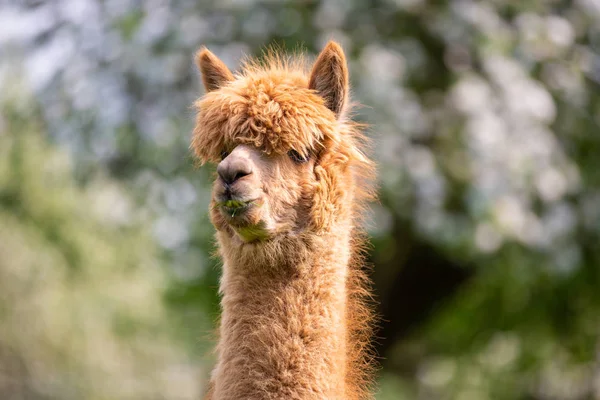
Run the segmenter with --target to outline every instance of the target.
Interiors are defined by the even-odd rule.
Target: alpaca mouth
[[[235,218],[236,216],[240,216],[248,209],[252,206],[258,205],[256,199],[244,201],[238,200],[230,199],[217,203],[221,210],[224,214],[231,218]]]
[[[266,227],[265,221],[261,220],[253,209],[260,207],[263,204],[261,200],[257,199],[243,201],[239,200],[229,199],[217,203],[221,213],[226,219],[228,224],[244,243],[249,243],[266,240],[270,237],[269,231]]]

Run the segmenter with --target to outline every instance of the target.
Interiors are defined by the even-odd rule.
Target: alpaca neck
[[[338,234],[289,239],[267,245],[247,245],[227,248],[227,239],[220,237],[225,263],[221,284],[222,308],[218,364],[213,377],[214,399],[224,400],[231,399],[346,399],[345,386],[347,362],[347,290],[348,264],[350,256],[349,228]]]

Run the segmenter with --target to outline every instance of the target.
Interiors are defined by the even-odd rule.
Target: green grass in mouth
[[[226,201],[219,204],[230,211],[231,213],[231,218],[235,217],[236,212],[241,209],[246,207],[251,204],[255,204],[253,203],[255,202],[251,201],[226,200],[228,201]]]
[[[235,209],[236,208],[240,208],[244,207],[249,204],[246,202],[235,200],[228,200],[224,202],[223,201],[223,206],[228,207],[226,208],[231,208]]]

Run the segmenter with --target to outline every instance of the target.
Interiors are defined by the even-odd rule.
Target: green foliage
[[[1,373],[0,398],[110,399],[191,398],[199,393],[198,362],[194,365],[182,344],[174,339],[174,323],[161,301],[166,279],[163,260],[156,245],[148,235],[123,185],[107,177],[97,176],[82,188],[75,185],[70,156],[48,144],[39,125],[30,115],[25,118],[6,107],[2,116],[7,126],[0,136],[0,369]]]

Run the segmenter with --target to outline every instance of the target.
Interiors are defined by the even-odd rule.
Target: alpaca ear
[[[208,92],[218,89],[228,82],[234,80],[234,77],[226,65],[216,56],[206,48],[203,48],[197,52],[195,58],[196,64],[201,73],[204,86],[207,92]]]
[[[330,41],[319,55],[311,71],[309,83],[309,88],[317,91],[325,100],[325,104],[338,118],[342,115],[347,99],[349,90],[347,62],[342,48],[336,42]]]

